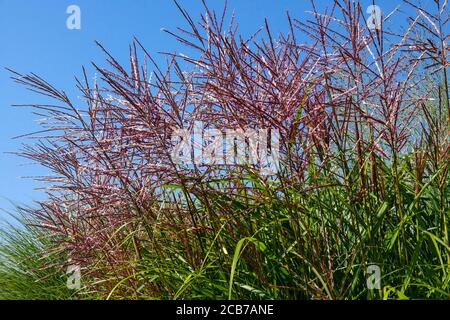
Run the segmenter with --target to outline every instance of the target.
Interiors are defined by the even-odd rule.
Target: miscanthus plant
[[[449,50],[449,13],[447,1],[434,1],[432,6],[423,7],[404,1],[416,14],[407,18],[403,28],[386,28],[399,12],[385,13],[380,21],[367,21],[366,9],[357,1],[335,0],[321,13],[312,1],[310,21],[299,21],[287,14],[288,32],[274,36],[267,20],[255,35],[245,38],[239,34],[234,17],[212,11],[206,6],[199,22],[194,22],[185,9],[179,8],[189,28],[167,31],[189,49],[190,55],[166,53],[166,66],[158,65],[137,39],[131,44],[129,66],[122,65],[100,45],[107,58],[107,66],[92,64],[100,77],[93,83],[85,71],[76,84],[84,99],[75,102],[36,74],[14,74],[15,81],[58,102],[53,105],[31,105],[41,117],[42,131],[32,135],[36,140],[19,153],[51,170],[51,175],[39,179],[47,183],[47,200],[25,210],[47,234],[46,246],[61,265],[77,264],[83,269],[82,290],[103,299],[347,299],[448,298],[450,293],[449,190],[449,145],[450,115],[448,82]],[[178,140],[172,137],[178,129],[194,130],[199,121],[219,135],[230,130],[279,132],[279,151],[274,141],[258,147],[278,152],[280,159],[274,174],[262,174],[261,167],[249,161],[207,163],[196,161],[179,164],[172,155]],[[240,141],[242,146],[251,145],[251,135]],[[371,270],[379,270],[380,279],[373,281]],[[184,151],[183,156],[193,156],[190,151]]]

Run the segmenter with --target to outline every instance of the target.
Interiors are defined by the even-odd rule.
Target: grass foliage
[[[425,8],[404,0],[416,13],[402,31],[386,29],[393,16],[386,15],[382,26],[374,31],[367,27],[365,10],[357,0],[331,0],[327,13],[321,14],[313,4],[310,21],[299,21],[288,16],[289,32],[273,37],[268,23],[255,35],[245,40],[237,32],[235,21],[224,14],[213,12],[207,7],[198,24],[179,6],[188,28],[169,33],[187,47],[193,55],[166,54],[166,66],[159,66],[136,38],[130,48],[130,68],[123,66],[106,51],[108,67],[93,65],[99,76],[94,84],[88,81],[87,71],[77,83],[83,99],[77,103],[35,74],[22,75],[13,71],[15,81],[58,102],[54,105],[31,105],[42,118],[43,131],[32,135],[36,140],[23,148],[21,155],[50,169],[53,175],[39,178],[48,184],[48,199],[24,210],[34,225],[1,233],[6,244],[1,247],[0,298],[180,299],[367,299],[450,298],[450,246],[448,224],[450,216],[450,114],[447,70],[449,65],[448,1],[435,1]],[[172,134],[176,129],[191,128],[200,120],[210,129],[278,129],[281,136],[279,172],[271,176],[262,175],[259,167],[245,163],[178,165],[171,159]],[[77,293],[65,290],[64,272],[68,262],[82,266],[82,290]],[[381,288],[368,289],[369,271],[374,264],[381,269]]]

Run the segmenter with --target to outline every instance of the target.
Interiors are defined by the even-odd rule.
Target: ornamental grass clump
[[[41,117],[42,131],[31,135],[35,140],[24,147],[20,154],[49,169],[52,174],[39,178],[47,184],[47,199],[26,210],[37,227],[47,230],[49,247],[57,259],[67,256],[67,263],[82,266],[82,294],[111,299],[347,299],[448,298],[450,277],[449,206],[449,144],[450,114],[447,70],[449,65],[449,12],[446,1],[434,1],[432,8],[422,8],[404,0],[417,14],[409,18],[403,31],[386,28],[397,12],[387,13],[374,29],[359,1],[336,0],[321,14],[313,2],[310,20],[301,22],[287,14],[288,31],[275,36],[266,20],[258,32],[246,38],[240,35],[233,15],[211,11],[206,4],[200,22],[194,22],[185,9],[177,5],[187,23],[187,28],[168,32],[189,49],[190,55],[166,53],[166,66],[158,64],[137,38],[130,47],[129,65],[124,66],[99,44],[106,56],[107,65],[92,64],[99,78],[91,83],[86,70],[76,84],[83,98],[76,102],[35,74],[12,73],[15,80],[34,91],[54,99],[58,103],[31,105]],[[238,162],[233,155],[225,161],[195,161],[196,152],[208,149],[210,140],[194,129],[199,122],[216,137],[231,131],[248,132],[244,137],[228,140],[233,150],[248,147]],[[249,160],[265,153],[278,159],[268,175],[260,162]],[[367,273],[374,266],[379,267],[381,280],[370,288]],[[259,129],[272,137],[265,143],[255,138]],[[207,150],[221,157],[222,142]],[[194,132],[194,136],[176,136],[180,130]],[[181,152],[186,162],[175,161]]]

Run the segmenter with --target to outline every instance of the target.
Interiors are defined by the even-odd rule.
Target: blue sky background
[[[185,26],[185,22],[171,0],[71,0],[0,0],[0,189],[0,208],[11,210],[14,206],[9,202],[31,204],[33,199],[38,199],[43,196],[41,192],[33,190],[40,185],[30,180],[19,177],[37,175],[45,173],[40,167],[26,165],[28,161],[6,153],[17,150],[25,140],[13,140],[12,137],[31,132],[37,128],[33,122],[37,117],[32,114],[30,109],[10,107],[14,104],[45,102],[43,98],[13,83],[4,67],[9,67],[22,73],[35,72],[58,88],[63,89],[73,97],[77,96],[74,86],[74,76],[81,76],[81,66],[85,65],[92,76],[91,60],[103,64],[104,56],[93,42],[98,39],[119,61],[127,63],[128,53],[128,45],[136,35],[151,54],[158,58],[157,51],[183,51],[179,43],[166,33],[160,31],[163,27],[174,31],[177,26]],[[228,0],[229,11],[235,10],[241,33],[250,34],[263,25],[264,18],[268,18],[273,32],[286,31],[288,26],[284,14],[288,10],[294,18],[305,19],[308,15],[304,12],[311,9],[309,0]],[[81,8],[81,30],[70,30],[66,28],[67,7],[73,3]],[[195,17],[204,12],[200,0],[180,0],[179,2]],[[385,12],[389,12],[402,2],[400,0],[376,1]],[[209,0],[208,3],[214,8],[222,8],[223,0]],[[324,6],[332,1],[321,0],[317,2]],[[373,0],[365,0],[362,5],[370,5]]]

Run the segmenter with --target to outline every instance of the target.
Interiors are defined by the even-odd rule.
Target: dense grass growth
[[[67,95],[34,74],[22,75],[14,72],[15,81],[58,101],[55,105],[31,105],[42,118],[43,131],[33,135],[38,140],[23,149],[20,154],[50,169],[53,175],[42,178],[48,185],[48,199],[25,211],[46,234],[47,257],[64,269],[69,260],[83,269],[81,298],[128,299],[360,299],[450,298],[450,246],[448,224],[450,211],[449,142],[450,120],[448,68],[449,12],[446,1],[436,1],[425,9],[405,1],[417,11],[417,16],[406,18],[404,28],[387,29],[390,19],[400,13],[386,14],[382,24],[374,29],[368,28],[365,9],[357,1],[335,0],[323,15],[312,5],[311,21],[298,21],[288,15],[289,31],[274,38],[267,21],[259,32],[246,40],[238,34],[235,22],[207,8],[197,24],[179,7],[190,29],[170,32],[189,49],[190,55],[168,54],[165,68],[157,64],[137,39],[131,47],[129,71],[104,50],[109,68],[93,65],[100,77],[91,84],[86,73],[77,83],[84,99],[74,104]],[[193,130],[197,122],[205,123],[205,129],[234,130],[266,129],[273,134],[277,129],[280,135],[278,170],[273,175],[262,174],[260,162],[251,165],[251,147],[244,161],[224,163],[175,163],[172,152],[177,141],[173,139],[177,129]],[[381,287],[375,290],[367,285],[369,267],[376,265],[381,270]],[[251,146],[252,135],[242,137],[243,145]],[[269,149],[259,140],[258,149]],[[275,140],[269,144],[274,155]],[[67,297],[56,292],[58,298]]]
[[[64,261],[55,260],[53,253],[46,251],[49,247],[48,233],[39,228],[33,227],[33,223],[28,219],[20,214],[14,218],[14,222],[10,224],[3,223],[0,230],[0,300],[38,300],[61,299],[70,299],[74,297],[74,292],[68,289],[66,285],[66,277],[62,268]]]

